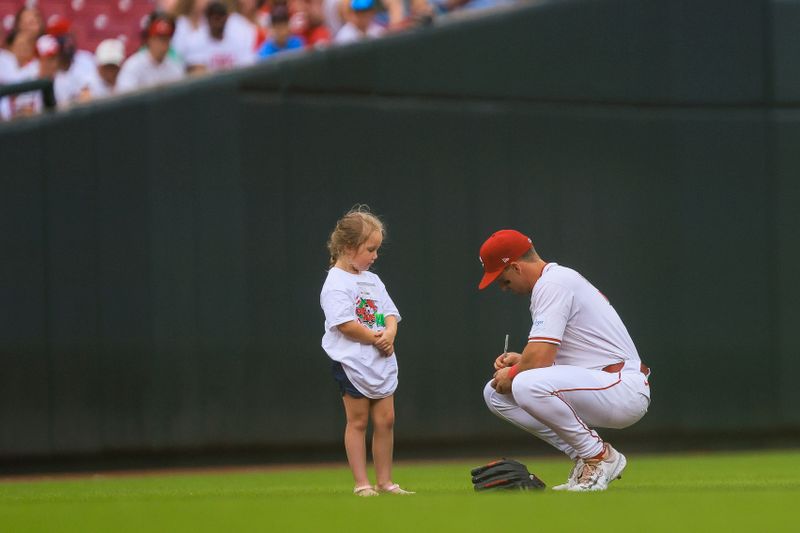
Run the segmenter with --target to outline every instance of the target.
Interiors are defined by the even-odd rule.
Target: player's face
[[[382,236],[381,232],[376,230],[371,233],[367,240],[354,251],[350,259],[350,261],[354,269],[360,272],[369,270],[369,269],[378,257],[378,251],[382,243]]]
[[[532,290],[523,274],[519,263],[513,262],[499,275],[495,282],[503,293],[504,292],[509,291],[515,294],[521,295],[530,294],[531,290]]]

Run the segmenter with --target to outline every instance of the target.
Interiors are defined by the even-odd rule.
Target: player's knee
[[[498,415],[501,405],[499,395],[491,385],[491,380],[485,386],[483,392],[484,400],[489,410]]]

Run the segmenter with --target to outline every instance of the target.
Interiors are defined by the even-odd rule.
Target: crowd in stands
[[[36,0],[19,1],[23,4],[2,19],[6,31],[0,49],[0,86],[38,79],[52,79],[57,108],[66,108],[83,102],[152,87],[194,76],[250,65],[288,52],[298,54],[329,46],[335,46],[378,37],[429,22],[434,16],[454,10],[479,9],[512,3],[518,0],[118,0],[117,10],[129,13],[124,19],[130,31],[98,42],[93,52],[85,51],[75,35],[90,35],[84,28],[76,27],[63,11],[48,15]],[[0,98],[0,121],[40,113],[44,106],[42,92],[29,92]],[[108,16],[100,11],[93,20],[96,27],[108,26]],[[85,0],[72,0],[70,9],[85,8]],[[144,8],[150,13],[143,17],[136,16]]]

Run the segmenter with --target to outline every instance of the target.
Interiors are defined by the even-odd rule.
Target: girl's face
[[[19,32],[35,36],[38,36],[42,31],[42,21],[38,11],[34,9],[26,9],[20,13],[18,26]]]
[[[356,271],[360,272],[369,270],[369,269],[378,257],[378,250],[381,246],[383,237],[380,231],[374,230],[370,235],[365,242],[358,247],[358,249],[349,251],[348,256],[349,262]]]

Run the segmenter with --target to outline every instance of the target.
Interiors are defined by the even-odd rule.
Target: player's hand
[[[512,380],[508,378],[509,369],[507,367],[497,370],[495,373],[491,385],[498,393],[503,394],[507,394],[511,392],[511,388]]]
[[[497,357],[494,363],[494,368],[496,371],[504,368],[512,366],[518,362],[519,362],[521,355],[515,352],[509,352],[504,355],[502,354]]]

